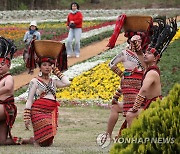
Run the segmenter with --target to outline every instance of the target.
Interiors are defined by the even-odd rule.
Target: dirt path
[[[99,42],[93,43],[90,45],[83,48],[81,48],[81,54],[79,58],[69,58],[68,61],[68,66],[71,66],[75,64],[76,63],[80,62],[97,55],[98,54],[102,52],[103,52],[108,49],[106,46],[108,44],[109,38],[107,38]],[[23,73],[12,77],[14,77],[14,84],[15,82],[14,89],[16,90],[20,88],[25,85],[27,85],[32,78],[38,75],[39,69],[35,69],[33,75],[30,75],[26,72]],[[116,45],[123,43],[126,41],[126,37],[125,39],[124,34],[120,34],[117,40]]]
[[[69,58],[68,61],[68,66],[71,66],[75,64],[76,63],[80,62],[97,55],[98,54],[102,52],[103,52],[108,49],[106,46],[108,44],[109,38],[107,38],[99,42],[93,43],[87,47],[81,48],[81,56],[78,58]],[[23,73],[18,75],[14,76],[14,83],[15,81],[14,89],[16,90],[20,88],[25,85],[27,85],[32,78],[36,76],[37,76],[39,69],[35,69],[37,70],[34,70],[34,74],[32,75],[30,75],[26,72]],[[116,45],[123,43],[127,40],[124,36],[124,33],[120,34],[117,40]],[[177,16],[177,20],[179,23],[180,19],[180,16]]]

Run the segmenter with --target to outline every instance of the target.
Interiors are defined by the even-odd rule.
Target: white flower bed
[[[11,69],[12,69],[16,67],[21,66],[24,62],[23,57],[22,56],[18,56],[17,58],[12,59],[11,64],[10,70]]]
[[[25,11],[0,11],[0,17],[1,21],[0,24],[13,23],[25,23],[29,22],[33,20],[37,20],[38,22],[57,21],[63,22],[66,21],[67,14],[69,13],[69,10],[27,10]],[[145,9],[123,10],[82,10],[82,12],[84,16],[84,20],[116,20],[116,19],[119,15],[123,13],[130,14],[139,14],[143,15],[145,14],[155,16],[159,13],[156,12],[174,12],[171,14],[175,14],[176,12],[180,12],[180,8],[174,8],[170,9]],[[89,70],[99,64],[106,61],[107,60],[112,58],[126,46],[126,43],[125,43],[105,52],[104,53],[90,59],[83,63],[79,64],[77,64],[71,67],[65,72],[64,73],[68,78],[72,79],[77,76],[84,72]],[[84,39],[101,33],[110,30],[114,29],[114,25],[110,25],[112,26],[108,26],[93,30],[83,33],[81,39]],[[11,69],[15,67],[19,66],[23,64],[23,61],[22,56],[12,60],[12,64]],[[27,99],[28,92],[27,91],[14,99],[16,102]],[[178,28],[180,25],[180,23],[178,23]],[[55,76],[52,77],[55,78]],[[64,39],[63,42],[65,41]]]
[[[21,11],[0,11],[0,20],[1,20],[0,24],[13,23],[28,23],[33,20],[37,20],[38,22],[57,21],[63,22],[66,21],[67,16],[69,12],[69,10],[25,10]],[[164,8],[158,9],[154,8],[152,9],[141,9],[121,10],[122,9],[114,10],[116,9],[108,10],[101,10],[103,9],[97,10],[81,10],[83,14],[84,18],[84,20],[114,20],[121,14],[126,13],[124,14],[129,14],[150,15],[155,16],[161,12],[165,13],[166,14],[179,14],[180,10],[180,8]]]
[[[81,40],[92,37],[92,36],[97,35],[106,31],[113,30],[114,26],[115,25],[111,25],[103,27],[97,29],[91,30],[87,32],[82,33]],[[24,63],[23,58],[24,57],[20,56],[12,60],[11,69],[12,69],[23,64]],[[67,39],[63,40],[61,41],[63,42],[67,41],[65,40]]]
[[[82,63],[78,64],[76,64],[68,68],[68,70],[63,73],[66,76],[70,79],[72,79],[77,76],[84,72],[89,70],[101,63],[102,63],[112,58],[125,48],[125,47],[127,44],[125,43],[120,45],[119,45],[112,49],[108,50],[105,52],[86,61]],[[18,102],[23,100],[27,100],[28,93],[28,89],[26,92],[22,94],[17,97],[15,97],[15,101]],[[52,76],[52,78],[57,78],[56,76]]]

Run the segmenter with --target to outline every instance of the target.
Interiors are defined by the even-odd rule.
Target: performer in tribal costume
[[[14,91],[14,83],[13,78],[9,72],[10,67],[11,63],[11,59],[13,58],[13,54],[15,53],[16,49],[16,47],[11,40],[6,39],[2,37],[0,37],[0,145],[13,145],[20,144],[24,143],[24,144],[32,142],[31,140],[24,140],[21,138],[17,137],[13,137],[11,133],[11,130],[16,118],[17,112],[17,108],[15,104],[14,103],[14,95],[13,97]]]
[[[119,87],[116,91],[114,96],[113,96],[110,116],[108,121],[108,125],[106,133],[111,137],[113,129],[118,119],[119,113],[123,112],[123,116],[125,117],[126,116],[126,112],[133,106],[136,96],[139,91],[141,86],[141,82],[143,74],[143,69],[144,69],[139,60],[136,52],[133,51],[132,45],[132,41],[130,39],[130,44],[128,48],[124,50],[119,54],[113,58],[109,64],[110,68],[118,75],[121,77],[121,83]],[[124,66],[125,69],[123,73],[118,67],[117,64],[121,62]],[[141,40],[140,35],[136,35],[132,37],[132,39]],[[118,102],[118,100],[121,95],[123,96],[123,100],[122,102]],[[141,44],[141,41],[139,41],[139,44]]]
[[[10,73],[6,72],[6,70],[8,70],[10,66],[10,60],[6,58],[0,58],[0,97],[0,127],[1,131],[0,140],[0,145],[2,144],[4,145],[15,144],[15,143],[11,134],[11,129],[15,121],[15,120],[17,113],[17,108],[14,103],[13,90],[13,79]],[[3,73],[5,74],[2,74]]]
[[[136,98],[137,93],[138,93],[141,86],[141,82],[143,73],[143,69],[144,69],[140,62],[136,53],[137,52],[133,52],[133,50],[131,46],[132,42],[133,41],[129,41],[131,42],[129,48],[128,48],[125,50],[124,50],[119,54],[113,58],[109,64],[110,68],[117,74],[121,77],[121,83],[120,87],[122,87],[118,89],[113,97],[113,104],[116,104],[121,92],[123,95],[123,115],[126,116],[127,109],[128,110],[133,106],[134,102],[133,100]],[[117,66],[118,62],[119,64],[121,61],[125,69],[123,73]],[[136,35],[132,37],[132,39],[137,38],[135,39],[141,40],[140,36]]]
[[[26,128],[29,129],[30,121],[32,121],[33,131],[34,129],[34,135],[35,145],[42,146],[50,146],[53,142],[54,137],[56,134],[57,129],[58,111],[59,102],[56,101],[56,89],[59,88],[66,87],[70,85],[70,82],[67,77],[64,76],[55,65],[55,61],[56,62],[54,57],[40,57],[40,55],[38,59],[38,63],[40,70],[39,75],[31,80],[29,86],[29,92],[24,113],[24,119]],[[50,78],[51,70],[60,79],[54,79]],[[49,47],[49,52],[55,52],[52,50],[58,50],[53,48],[53,46],[52,45],[50,49]],[[47,44],[44,41],[42,45],[43,45]],[[59,47],[58,52],[60,52],[60,48]],[[57,43],[61,43],[59,42],[54,42]],[[36,49],[35,52],[37,52]]]
[[[149,46],[144,55],[144,62],[146,66],[146,69],[143,78],[142,82],[142,86],[136,98],[135,102],[133,106],[128,112],[126,115],[126,120],[128,121],[129,125],[130,126],[134,118],[138,117],[142,109],[147,109],[152,102],[153,101],[154,101],[158,98],[162,98],[161,93],[160,72],[158,67],[157,64],[160,59],[160,58],[170,42],[176,33],[177,29],[176,19],[171,18],[170,20],[169,18],[169,23],[166,23],[166,20],[159,19],[159,21],[157,18],[157,24],[154,28],[153,33],[151,44]]]
[[[116,91],[113,97],[112,102],[111,112],[109,117],[107,129],[105,134],[105,138],[109,137],[111,138],[114,127],[118,119],[119,113],[123,112],[123,116],[126,117],[126,114],[129,109],[133,107],[135,99],[141,87],[141,84],[144,68],[141,63],[139,59],[143,58],[141,52],[145,50],[150,42],[150,27],[152,23],[151,19],[152,18],[148,16],[149,24],[148,22],[147,28],[143,31],[132,31],[134,30],[125,32],[125,37],[129,38],[128,39],[127,41],[129,44],[129,46],[119,54],[113,58],[109,64],[111,70],[121,77],[121,83],[119,87]],[[115,44],[117,38],[119,34],[121,29],[124,25],[126,17],[126,15],[122,15],[120,16],[119,16],[116,22],[116,26],[113,34],[109,42],[108,47],[113,48]],[[124,66],[125,70],[123,73],[117,66],[117,64],[121,62]],[[118,100],[121,95],[123,96],[123,100],[122,102],[118,102]],[[125,120],[122,126],[127,125],[127,121]]]

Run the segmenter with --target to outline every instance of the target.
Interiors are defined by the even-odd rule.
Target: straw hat
[[[35,51],[37,55],[37,56],[42,57],[50,57],[56,59],[57,59],[57,58],[63,47],[63,43],[59,42],[60,41],[44,40],[35,40],[34,43]]]
[[[134,32],[143,31],[147,31],[148,28],[150,23],[152,22],[152,17],[150,16],[140,16],[134,15],[136,16],[130,16],[130,15],[126,17],[125,22],[123,27],[125,32],[131,31]]]

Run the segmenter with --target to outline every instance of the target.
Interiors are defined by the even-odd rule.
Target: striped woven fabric
[[[146,99],[145,102],[140,106],[144,109],[147,109],[153,101],[155,101],[159,98],[161,101],[163,97],[162,96],[162,95],[155,97],[151,99]]]
[[[12,138],[11,133],[11,129],[15,121],[17,113],[17,108],[15,104],[14,103],[14,96],[11,96],[6,99],[7,100],[1,101],[0,99],[0,104],[3,104],[4,108],[4,111],[6,115],[6,123],[8,127],[8,134],[10,137],[11,138]]]
[[[50,138],[54,138],[55,135],[57,130],[58,109],[59,104],[57,101],[43,98],[39,98],[41,99],[37,99],[33,104],[31,110],[31,118],[34,131],[34,137],[35,141],[39,143],[40,145],[44,143],[43,142],[49,141]]]
[[[126,116],[127,111],[131,108],[133,107],[136,97],[141,87],[142,78],[143,74],[143,71],[137,71],[136,69],[134,70],[127,70],[126,68],[125,72],[127,73],[124,73],[129,75],[124,75],[124,77],[121,81],[121,86],[123,97],[123,116]]]

